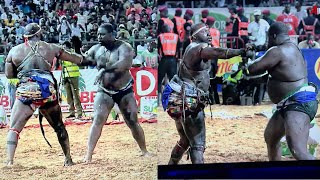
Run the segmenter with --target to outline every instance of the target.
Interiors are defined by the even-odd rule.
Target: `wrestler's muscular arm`
[[[200,53],[202,59],[226,59],[245,54],[245,50],[243,49],[230,49],[222,48],[206,47],[202,47],[202,49]]]
[[[12,48],[9,52],[6,59],[5,64],[5,74],[8,79],[12,78],[16,78],[17,77],[16,68],[14,64],[13,65],[12,56],[13,52],[14,54],[15,48]]]
[[[108,72],[113,72],[113,71],[117,72],[121,72],[129,70],[131,68],[134,55],[133,49],[132,48],[129,44],[125,43],[124,43],[119,47],[118,52],[119,50],[119,60],[114,63],[114,62],[107,63],[105,71]]]
[[[264,55],[256,60],[250,65],[248,66],[248,70],[250,75],[258,75],[263,73],[275,67],[280,61],[281,53],[279,48],[274,47],[274,48],[269,49]]]
[[[50,44],[51,48],[51,52],[52,50],[55,54],[55,55],[58,59],[62,59],[66,61],[68,61],[74,63],[78,65],[82,65],[81,64],[83,60],[83,57],[81,55],[74,53],[69,52],[64,50],[62,47],[55,44]]]

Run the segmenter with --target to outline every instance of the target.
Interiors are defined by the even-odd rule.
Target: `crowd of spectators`
[[[132,44],[135,50],[140,46],[146,47],[152,39],[156,39],[157,15],[156,0],[0,0],[0,18],[1,22],[0,31],[0,42],[3,46],[0,47],[0,54],[5,54],[14,46],[23,42],[24,27],[29,23],[35,22],[39,24],[43,31],[43,40],[50,43],[57,43],[61,44],[66,41],[70,40],[71,36],[77,36],[82,40],[83,44],[90,43],[97,41],[97,31],[99,26],[103,23],[111,23],[114,27],[117,38],[128,42]],[[140,41],[148,41],[142,43]]]

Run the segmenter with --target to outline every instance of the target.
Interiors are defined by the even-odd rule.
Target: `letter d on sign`
[[[156,84],[156,80],[152,73],[148,71],[144,70],[141,70],[136,73],[136,87],[138,96],[144,96],[148,95],[153,92],[154,89]],[[147,83],[148,85],[147,80],[143,80],[147,77],[148,78],[150,82],[149,87],[144,90],[142,89],[144,84],[145,86]],[[143,77],[144,75],[144,79]]]

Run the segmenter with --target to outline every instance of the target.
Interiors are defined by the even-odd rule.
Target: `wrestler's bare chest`
[[[94,57],[95,60],[100,63],[110,63],[112,64],[118,61],[120,56],[118,48],[117,49],[109,50],[103,46],[98,46],[96,49]]]

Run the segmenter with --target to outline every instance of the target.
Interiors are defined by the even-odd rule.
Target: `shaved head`
[[[288,35],[288,33],[289,29],[287,25],[282,22],[276,22],[272,24],[269,29],[269,35]]]
[[[191,35],[195,33],[196,31],[205,26],[207,26],[203,23],[198,23],[191,26]]]
[[[210,40],[210,36],[209,31],[206,25],[207,24],[202,23],[198,23],[191,26],[191,35],[193,39],[198,41],[199,42],[207,42],[207,44]]]

